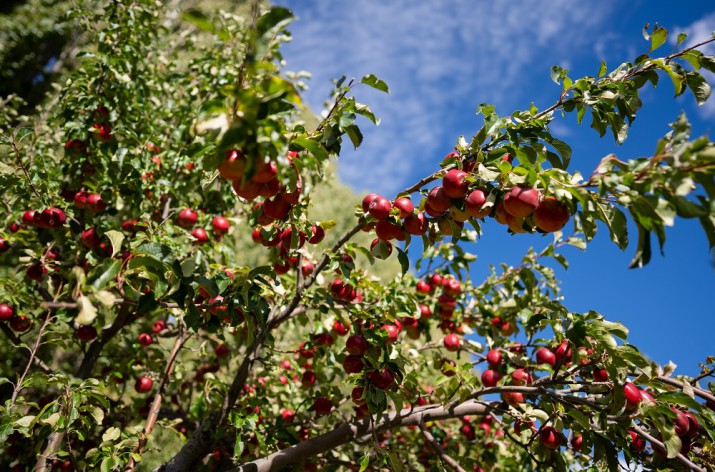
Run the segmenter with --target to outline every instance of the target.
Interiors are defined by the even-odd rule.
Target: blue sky
[[[649,49],[640,32],[646,22],[667,27],[673,38],[680,32],[687,32],[693,40],[707,38],[715,28],[715,5],[708,1],[679,1],[651,0],[576,2],[569,0],[520,0],[500,1],[448,0],[434,2],[411,0],[282,0],[299,18],[291,27],[294,38],[283,50],[288,70],[312,72],[307,99],[313,110],[321,110],[331,88],[331,79],[344,75],[357,78],[372,72],[389,83],[391,95],[378,94],[366,88],[356,91],[359,100],[370,105],[382,121],[378,128],[364,123],[365,142],[356,153],[346,147],[339,164],[339,175],[358,192],[375,191],[392,198],[397,192],[437,168],[443,156],[452,149],[459,135],[470,137],[482,124],[475,112],[478,103],[493,103],[502,116],[533,103],[543,109],[555,101],[561,89],[551,81],[549,72],[552,64],[570,69],[570,76],[596,75],[602,58],[611,69]],[[697,222],[678,220],[668,233],[664,258],[657,253],[643,270],[626,269],[635,248],[621,252],[602,229],[585,253],[567,250],[571,265],[568,271],[558,270],[568,307],[574,311],[594,309],[632,329],[630,340],[658,363],[676,362],[681,373],[696,374],[698,362],[715,352],[712,292],[715,287],[715,271],[705,238]],[[658,138],[668,131],[667,125],[684,110],[693,124],[695,135],[713,134],[715,97],[699,109],[691,94],[672,100],[673,89],[666,77],[656,90],[649,89],[642,94],[644,106],[625,144],[618,147],[609,135],[601,139],[588,126],[578,127],[570,115],[551,126],[556,135],[573,145],[573,167],[588,175],[600,158],[611,152],[624,159],[650,155]],[[504,228],[490,222],[484,226],[484,237],[469,250],[478,255],[471,274],[478,281],[487,273],[489,264],[516,263],[530,245],[540,250],[549,241],[539,236],[507,235]],[[661,54],[666,55],[673,46],[663,46]]]

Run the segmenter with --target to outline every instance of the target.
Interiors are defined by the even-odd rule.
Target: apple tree
[[[648,264],[654,241],[662,248],[669,228],[680,218],[697,218],[711,245],[715,246],[715,145],[706,137],[693,137],[686,115],[673,117],[672,128],[645,157],[605,157],[587,178],[573,169],[570,145],[552,135],[549,124],[571,113],[589,121],[595,136],[622,143],[642,106],[640,91],[670,80],[677,96],[689,92],[702,104],[711,92],[703,71],[715,72],[715,59],[700,50],[715,37],[685,48],[682,34],[673,53],[659,55],[668,33],[660,26],[646,31],[648,51],[611,71],[603,64],[594,76],[574,78],[558,67],[551,74],[560,87],[553,105],[499,115],[492,105],[479,106],[484,123],[469,140],[461,136],[424,176],[398,194],[357,196],[335,191],[332,164],[344,146],[361,146],[360,125],[378,120],[354,95],[365,86],[388,92],[388,85],[373,75],[337,80],[325,117],[315,120],[302,102],[303,74],[282,71],[281,44],[290,39],[291,11],[258,3],[208,15],[187,7],[197,2],[128,1],[64,2],[62,38],[72,51],[54,86],[33,104],[16,93],[3,96],[0,111],[0,182],[3,194],[0,235],[0,394],[0,467],[14,471],[87,470],[228,471],[311,470],[611,470],[640,465],[649,470],[711,470],[715,465],[715,387],[707,383],[714,359],[704,359],[700,376],[689,379],[651,361],[628,341],[628,329],[596,312],[574,313],[564,304],[552,264],[566,265],[563,246],[587,249],[600,227],[620,249],[634,246],[633,268]],[[470,279],[471,243],[488,230],[534,241],[541,249],[528,251],[518,265],[495,267],[484,281]],[[321,199],[338,200],[350,198],[348,224],[336,201],[333,214],[318,211]],[[629,219],[639,232],[629,244]]]

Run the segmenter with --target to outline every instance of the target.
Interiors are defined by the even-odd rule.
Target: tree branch
[[[632,428],[638,435],[647,440],[651,442],[651,444],[659,448],[663,451],[667,450],[664,444],[659,440],[653,437],[640,427],[634,425]],[[706,470],[700,467],[681,454],[679,454],[673,458],[679,462],[690,470],[698,472],[706,472]]]
[[[418,426],[420,430],[425,438],[429,446],[439,455],[441,460],[448,465],[458,472],[467,472],[453,458],[448,455],[435,439],[431,433],[426,429],[423,423],[419,423]]]

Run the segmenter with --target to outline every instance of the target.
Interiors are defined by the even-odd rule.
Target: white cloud
[[[435,168],[454,143],[460,132],[470,134],[479,124],[474,114],[477,103],[486,102],[497,104],[499,113],[506,114],[515,107],[528,107],[530,87],[524,80],[536,70],[541,77],[548,77],[551,57],[563,57],[564,67],[568,58],[559,53],[577,50],[578,46],[588,47],[612,8],[611,2],[602,2],[597,9],[586,8],[582,3],[569,0],[521,0],[486,2],[455,0],[438,2],[363,0],[358,2],[339,0],[283,0],[283,4],[294,9],[299,19],[292,27],[294,41],[284,50],[289,69],[305,69],[314,73],[307,99],[312,107],[320,109],[330,90],[330,79],[344,74],[348,77],[374,73],[388,82],[392,93],[387,95],[356,89],[358,99],[371,105],[383,122],[378,129],[364,125],[365,142],[357,154],[345,153],[339,165],[340,176],[355,188],[394,194],[410,183],[406,179],[418,169],[425,169],[423,175]],[[472,130],[454,130],[459,124],[471,119],[474,125]]]

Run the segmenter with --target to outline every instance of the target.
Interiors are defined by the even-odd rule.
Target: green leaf
[[[694,95],[699,106],[706,102],[711,93],[711,87],[702,75],[696,72],[687,72],[685,77],[688,87]]]
[[[658,48],[666,42],[668,33],[666,29],[659,27],[656,24],[650,38],[651,44],[649,52],[654,50]]]
[[[293,13],[287,8],[279,6],[272,6],[270,10],[259,18],[256,23],[256,31],[260,37],[267,38],[274,35],[279,30],[283,28],[293,20]]]
[[[108,230],[105,234],[109,239],[111,243],[112,248],[112,252],[110,257],[114,257],[118,253],[121,248],[124,238],[124,234],[118,231],[114,230]]]
[[[87,296],[81,295],[77,300],[77,304],[79,312],[74,320],[77,324],[82,325],[90,325],[94,320],[97,316],[97,310]]]
[[[408,256],[407,258],[407,253],[400,248],[395,246],[395,248],[398,252],[398,260],[400,264],[402,272],[402,275],[405,275],[409,270],[409,265],[410,267]]]
[[[364,472],[367,468],[369,464],[370,460],[370,455],[367,454],[362,457],[361,458],[359,462],[360,467],[358,472]]]
[[[622,211],[609,203],[605,203],[598,201],[594,201],[599,215],[599,219],[605,222],[608,228],[611,239],[620,249],[624,249],[628,246],[627,229],[627,219]]]
[[[353,124],[345,128],[345,131],[353,144],[355,149],[356,149],[362,144],[363,140],[363,136],[358,126]]]
[[[684,40],[687,39],[687,34],[683,33],[680,33],[677,38],[677,41],[676,46],[678,46],[683,43]]]
[[[297,146],[310,152],[314,157],[320,161],[328,160],[329,156],[328,153],[322,145],[314,140],[306,137],[300,137],[293,140],[292,143]]]
[[[607,68],[606,61],[602,59],[601,64],[598,73],[598,77],[603,77],[607,72]]]
[[[115,278],[121,269],[122,261],[108,258],[99,266],[94,269],[88,280],[94,289],[98,291],[104,288],[111,280]]]
[[[114,441],[120,437],[121,431],[119,428],[115,427],[109,427],[105,432],[102,437],[102,441],[104,442],[109,441]]]
[[[651,247],[650,232],[644,228],[640,223],[636,223],[638,230],[638,244],[635,255],[629,265],[629,269],[636,268],[641,268],[649,263],[652,252]]]
[[[389,93],[388,85],[384,81],[373,74],[368,74],[361,78],[360,83],[365,84],[382,92]]]
[[[189,9],[183,12],[182,19],[192,24],[198,28],[203,31],[211,32],[211,33],[215,32],[215,27],[207,17],[200,11],[196,9]]]

